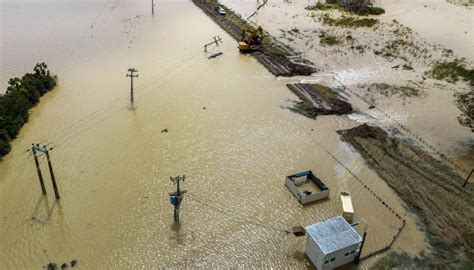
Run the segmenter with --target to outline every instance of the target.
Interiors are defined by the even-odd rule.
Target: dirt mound
[[[294,111],[310,118],[315,118],[320,115],[341,115],[354,112],[353,111],[351,104],[341,99],[334,91],[327,87],[316,84],[288,84],[287,87],[298,96],[301,101],[296,103],[295,106],[290,109]]]
[[[381,128],[377,127],[370,126],[366,124],[364,124],[359,126],[352,129],[340,131],[340,133],[344,135],[344,137],[353,139],[354,137],[367,138],[373,138],[381,141],[385,141],[388,137],[387,133],[383,130]]]

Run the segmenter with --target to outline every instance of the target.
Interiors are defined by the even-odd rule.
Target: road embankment
[[[427,153],[405,140],[390,136],[382,129],[365,124],[348,130],[338,131],[344,141],[348,142],[359,151],[368,163],[407,204],[411,211],[415,212],[423,223],[433,252],[423,255],[422,261],[414,259],[409,265],[425,268],[435,269],[442,265],[447,269],[458,269],[472,265],[472,259],[474,255],[474,244],[472,240],[474,235],[474,229],[472,225],[474,221],[474,197],[471,189],[462,187],[463,179],[442,163]],[[391,258],[382,260],[389,266]],[[391,259],[400,263],[399,259]]]
[[[317,70],[308,64],[298,63],[290,49],[285,47],[281,44],[277,43],[269,34],[265,32],[263,42],[256,51],[252,52],[253,56],[273,74],[276,76],[308,76],[317,71]],[[240,41],[243,30],[252,31],[256,29],[255,27],[228,8],[216,1],[193,0],[194,4],[201,9],[223,29],[238,41]],[[214,9],[216,5],[221,6],[226,12],[225,16],[219,15]],[[302,63],[304,61],[300,59]]]

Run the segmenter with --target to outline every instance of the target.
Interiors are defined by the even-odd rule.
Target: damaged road
[[[294,107],[290,108],[293,111],[313,119],[320,115],[340,115],[352,113],[353,111],[351,104],[343,100],[331,89],[325,86],[317,84],[302,84],[298,83],[296,84],[287,84],[287,86],[301,101],[296,103]]]
[[[281,49],[282,45],[278,43],[267,33],[265,33],[263,44],[259,45],[257,50],[251,53],[254,57],[272,73],[276,76],[308,76],[316,72],[317,70],[309,65],[301,63],[296,63],[293,59],[294,55],[286,48]],[[201,9],[222,28],[232,36],[235,40],[240,41],[242,32],[244,30],[255,30],[255,27],[250,24],[232,11],[217,1],[213,1],[193,0],[192,2]],[[224,17],[213,10],[216,5],[220,6],[225,10],[226,14]]]

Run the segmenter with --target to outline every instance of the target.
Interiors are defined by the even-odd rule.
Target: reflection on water
[[[389,241],[398,225],[395,218],[323,150],[330,151],[384,198],[398,212],[405,212],[401,202],[352,149],[338,140],[335,130],[349,128],[359,124],[348,117],[322,117],[315,122],[284,109],[295,96],[286,89],[285,80],[277,80],[252,58],[238,53],[235,42],[188,1],[160,1],[155,8],[155,17],[150,17],[149,4],[114,0],[93,3],[61,2],[16,3],[2,2],[2,39],[9,41],[1,44],[1,83],[30,69],[38,61],[45,61],[60,78],[59,87],[46,95],[32,111],[30,119],[13,144],[13,152],[0,164],[0,259],[3,267],[37,269],[51,262],[78,260],[78,265],[87,268],[188,267],[199,268],[240,266],[257,267],[298,268],[311,266],[303,252],[305,241],[284,232],[293,225],[307,225],[338,215],[342,209],[337,190],[343,185],[352,192],[356,220],[369,224],[370,232],[366,248],[372,251]],[[300,205],[284,185],[284,175],[307,169],[313,170],[333,191],[329,200],[306,207]],[[56,148],[50,153],[62,198],[59,203],[54,200],[49,178],[45,176],[48,196],[42,198],[32,157],[23,151],[34,141]],[[179,224],[174,224],[168,193],[175,188],[167,177],[186,173],[184,188],[188,190],[183,201]],[[401,235],[402,243],[408,243],[414,253],[424,248],[424,237],[417,228],[413,219],[409,217],[407,229]],[[201,47],[215,35],[223,37],[222,56],[211,61],[205,57]],[[128,67],[135,67],[140,71],[135,83],[135,110],[129,110],[129,80],[125,76]],[[40,157],[41,167],[46,171],[44,158]]]

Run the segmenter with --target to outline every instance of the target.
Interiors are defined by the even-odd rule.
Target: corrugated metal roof
[[[361,237],[343,217],[339,216],[334,218],[315,224],[309,226],[305,228],[310,236],[316,243],[320,248],[324,254],[329,254],[333,252],[358,243],[362,241]]]

